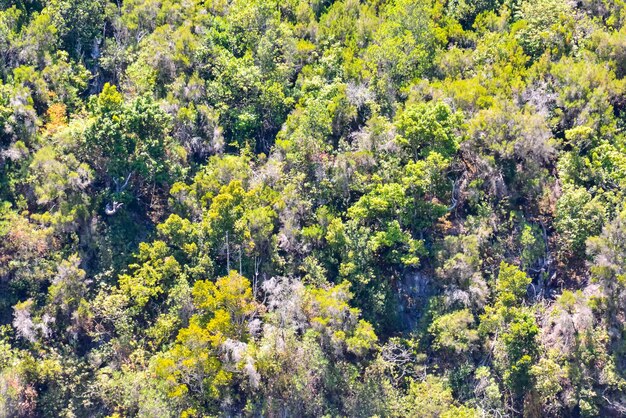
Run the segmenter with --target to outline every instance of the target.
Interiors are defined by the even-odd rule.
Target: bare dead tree
[[[230,253],[229,234],[227,230],[226,235],[226,242],[227,260],[227,274],[231,273],[230,272]]]
[[[242,257],[241,244],[238,249],[239,257],[239,274],[242,275]]]
[[[256,299],[258,291],[258,284],[259,268],[261,263],[261,259],[256,255],[254,257],[254,268],[253,289],[253,294],[255,299]]]
[[[124,204],[119,202],[114,201],[107,204],[105,208],[105,213],[109,216],[110,216],[114,215],[117,211]]]
[[[458,198],[457,194],[458,190],[458,184],[461,179],[459,179],[456,181],[451,180],[452,189],[451,198],[451,204],[447,209],[448,213],[454,210],[457,206],[458,202]]]
[[[114,201],[107,203],[105,209],[105,213],[109,216],[114,215],[123,205],[123,203],[114,200]],[[116,194],[120,194],[125,190],[132,175],[133,172],[129,173],[124,182],[120,185],[117,179],[112,179],[116,186]]]

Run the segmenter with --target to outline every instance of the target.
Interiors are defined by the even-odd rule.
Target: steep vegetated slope
[[[626,415],[626,3],[622,0],[343,0],[0,0],[0,417],[203,417],[210,416],[581,417]]]

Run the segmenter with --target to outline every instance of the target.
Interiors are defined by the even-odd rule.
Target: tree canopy
[[[212,0],[0,0],[0,417],[499,417],[617,417],[626,415],[626,4],[625,0]]]

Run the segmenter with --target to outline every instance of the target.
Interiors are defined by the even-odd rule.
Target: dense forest
[[[0,0],[0,417],[564,417],[626,417],[626,0]]]

